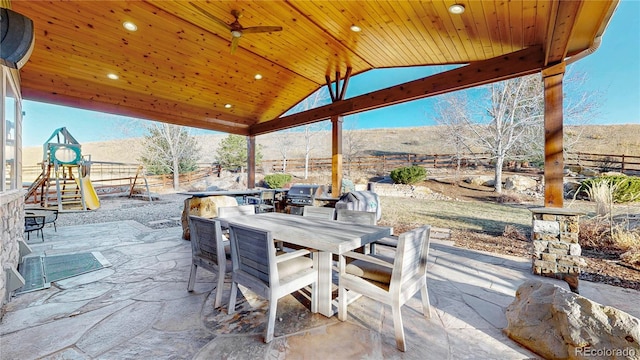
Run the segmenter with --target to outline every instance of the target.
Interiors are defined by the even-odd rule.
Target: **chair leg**
[[[345,287],[343,286],[339,286],[339,290],[338,297],[339,295],[338,312],[338,316],[339,320],[344,321],[346,321],[348,316],[347,313],[347,291]]]
[[[192,292],[193,291],[196,278],[197,266],[196,264],[192,264],[191,269],[187,290],[190,292]]]
[[[277,302],[278,300],[272,297],[269,301],[269,307],[267,319],[268,319],[267,328],[265,334],[265,338],[263,342],[268,343],[272,341],[274,336],[275,318],[276,318]]]
[[[53,223],[54,227],[54,231],[57,232],[57,229],[55,221]]]
[[[431,314],[430,303],[428,295],[428,291],[426,281],[426,279],[424,284],[421,288],[421,294],[423,310],[423,314],[424,314],[426,318],[431,318]]]
[[[223,289],[225,274],[224,270],[219,268],[218,271],[218,276],[216,290],[216,294],[214,304],[214,308],[218,308],[221,306],[223,291]]]
[[[406,349],[404,332],[402,319],[401,314],[401,305],[395,303],[392,307],[393,319],[395,335],[397,346],[399,350],[404,352]]]
[[[228,314],[231,314],[235,312],[235,308],[237,292],[237,283],[234,281],[232,281],[229,303],[228,308]]]

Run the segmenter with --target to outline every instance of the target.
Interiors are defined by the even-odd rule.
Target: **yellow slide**
[[[84,201],[87,208],[93,210],[100,208],[100,201],[96,192],[90,180],[88,174],[82,178],[82,186],[84,194]],[[76,177],[76,183],[78,180]]]

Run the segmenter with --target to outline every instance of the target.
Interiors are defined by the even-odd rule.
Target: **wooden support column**
[[[339,115],[331,116],[332,128],[332,197],[338,197],[341,195],[343,171],[342,146],[342,133],[343,117]]]
[[[565,63],[561,63],[543,70],[545,108],[544,113],[545,143],[545,160],[544,167],[545,189],[545,207],[563,208],[563,175],[564,171],[563,152],[563,77],[565,70]]]
[[[255,136],[247,136],[247,189],[251,189],[255,188],[255,179],[256,163],[255,158],[256,160],[255,143]]]

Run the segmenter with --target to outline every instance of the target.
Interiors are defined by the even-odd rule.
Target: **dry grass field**
[[[364,130],[344,130],[345,133],[353,132],[353,137],[362,144],[362,154],[367,155],[379,155],[388,153],[441,154],[453,153],[454,150],[444,135],[445,128],[438,126],[425,126],[423,127]],[[603,154],[620,154],[640,156],[640,124],[635,125],[599,125],[576,127],[566,127],[565,132],[570,136],[580,136],[580,140],[572,150],[576,151]],[[137,164],[141,148],[141,138],[136,138],[99,142],[84,142],[79,138],[82,148],[83,155],[91,155],[92,161],[105,161]],[[291,159],[304,157],[304,141],[302,132],[288,132],[263,135],[256,138],[256,142],[261,148],[264,159],[281,160],[282,143],[289,144],[287,157]],[[331,156],[330,127],[313,135],[311,155],[315,158],[327,158]],[[201,150],[201,162],[206,163],[215,161],[216,151],[220,142],[226,135],[198,135]],[[42,146],[23,148],[23,165],[28,166],[35,165],[42,160]],[[72,134],[74,129],[68,129]]]

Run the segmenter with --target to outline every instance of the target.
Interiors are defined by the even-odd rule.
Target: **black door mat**
[[[50,283],[83,274],[110,266],[110,264],[100,252],[83,253],[51,256],[26,257],[18,270],[25,280],[25,285],[16,291],[16,294],[38,290],[50,287]]]

